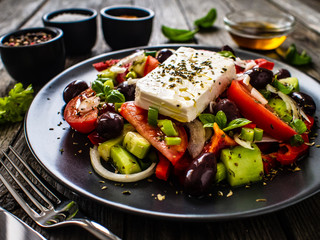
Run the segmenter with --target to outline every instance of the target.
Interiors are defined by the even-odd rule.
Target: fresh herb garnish
[[[228,123],[227,127],[224,128],[223,131],[227,131],[237,128],[247,125],[247,124],[251,123],[251,121],[247,119],[243,118],[238,118],[233,120]]]
[[[112,83],[112,80],[108,80],[97,78],[92,84],[92,89],[97,93],[95,94],[103,100],[105,100],[109,103],[121,103],[125,102],[125,98],[123,94],[118,91],[113,89],[113,84],[109,84]]]
[[[294,89],[294,87],[293,86],[288,84],[286,85],[282,84],[281,82],[277,80],[277,75],[273,80],[272,85],[277,89],[283,93],[287,95],[291,93]]]
[[[210,9],[206,16],[205,16],[194,21],[194,25],[200,28],[211,28],[215,21],[217,16],[217,12],[215,8],[211,8],[213,9]]]
[[[215,120],[218,125],[220,129],[224,129],[226,127],[227,123],[227,118],[224,112],[220,110],[221,111],[218,111],[216,115]]]
[[[236,58],[234,54],[230,51],[221,51],[217,53],[224,57],[229,58],[234,58],[235,59]]]
[[[194,30],[180,29],[171,28],[164,25],[162,25],[161,29],[163,34],[170,40],[174,42],[187,42],[193,39],[196,33],[202,29],[209,28],[213,25],[217,15],[216,9],[212,8],[207,14],[207,15],[194,21],[194,25],[197,27]]]
[[[204,129],[206,127],[213,127],[213,123],[215,122],[215,116],[213,114],[207,113],[202,113],[204,114],[200,114],[199,117],[200,121],[202,122],[204,126],[203,125]]]
[[[19,83],[15,84],[14,88],[9,91],[8,96],[4,97],[5,98],[0,98],[0,124],[2,124],[10,122],[18,122],[23,120],[24,116],[24,115],[28,109],[33,99],[33,95],[34,89],[33,91],[32,85],[29,85],[25,90],[22,83]]]
[[[276,49],[277,54],[281,56],[286,62],[292,65],[305,65],[311,63],[312,59],[306,52],[304,49],[301,53],[298,52],[296,47],[295,44],[291,44],[287,50],[286,51],[282,51],[284,50],[280,48]]]
[[[191,31],[192,30],[178,29],[172,28],[162,25],[162,29],[161,27],[162,32],[166,37],[172,41],[177,42],[186,42],[191,40],[198,31],[198,29]]]

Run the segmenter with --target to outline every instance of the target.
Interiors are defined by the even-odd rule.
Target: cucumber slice
[[[263,169],[263,165],[261,153],[259,149],[256,144],[252,144],[253,150],[248,149],[241,146],[237,146],[233,148],[229,148],[221,150],[221,157],[220,155],[221,160],[224,164],[227,170],[227,180],[231,186],[238,186],[262,180],[262,178],[264,173]]]
[[[131,153],[140,159],[142,159],[145,157],[149,150],[151,146],[151,144],[143,137],[138,133],[136,132],[129,131],[125,136],[123,142],[123,146]]]
[[[120,145],[116,145],[111,148],[111,157],[116,168],[121,174],[131,174],[141,172],[141,169],[139,164],[135,157]]]
[[[133,126],[131,124],[126,123],[124,126],[122,133],[119,137],[112,139],[108,140],[105,142],[101,143],[98,147],[98,151],[101,157],[106,161],[108,161],[109,160],[111,156],[110,152],[112,147],[116,145],[121,145],[125,136],[129,131],[133,131],[135,130]]]

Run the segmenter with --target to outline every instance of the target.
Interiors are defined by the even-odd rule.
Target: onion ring
[[[94,146],[94,148],[90,148],[90,155],[91,163],[93,167],[97,174],[98,174],[102,177],[112,181],[121,182],[134,182],[139,181],[146,178],[150,176],[154,173],[156,164],[155,162],[150,165],[147,169],[141,172],[132,174],[118,174],[110,171],[104,167],[102,166],[101,161],[100,155],[97,149],[97,146]]]

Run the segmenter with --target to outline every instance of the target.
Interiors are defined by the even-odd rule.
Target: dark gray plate
[[[133,184],[118,185],[113,182],[99,183],[101,179],[94,171],[91,166],[88,152],[90,144],[86,137],[70,129],[68,124],[62,119],[62,111],[64,104],[62,97],[63,90],[67,84],[76,79],[83,79],[89,83],[95,79],[97,73],[92,66],[93,63],[112,58],[122,58],[135,50],[124,50],[98,56],[87,60],[68,69],[46,84],[36,96],[27,114],[25,126],[25,133],[30,148],[34,155],[47,171],[59,181],[74,191],[108,206],[138,214],[184,220],[217,220],[241,218],[263,214],[290,206],[318,192],[320,187],[320,149],[311,146],[310,155],[300,163],[302,171],[296,172],[281,173],[271,182],[264,186],[260,183],[255,184],[248,188],[243,187],[232,189],[233,194],[230,198],[225,196],[231,191],[229,187],[215,190],[212,197],[201,199],[193,199],[179,193],[176,188],[166,182],[161,181],[154,178],[152,182],[146,180]],[[302,91],[312,96],[316,103],[320,103],[320,86],[318,82],[297,70],[280,62],[275,61],[275,69],[286,68],[299,79]],[[258,55],[243,51],[237,51],[237,55],[244,59],[253,59],[263,57]],[[194,46],[192,47],[218,51],[215,47]],[[161,201],[154,199],[157,194],[165,195],[165,200]],[[222,191],[224,196],[217,196],[218,190]],[[265,203],[256,201],[256,199],[266,199]],[[125,195],[123,191],[130,191],[131,195]],[[100,190],[103,185],[109,186],[104,190]],[[163,46],[149,48],[154,49],[164,48]],[[320,115],[318,110],[316,115]]]

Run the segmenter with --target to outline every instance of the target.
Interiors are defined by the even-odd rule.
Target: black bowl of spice
[[[0,37],[0,48],[1,58],[6,69],[14,80],[27,84],[32,83],[32,84],[41,86],[59,73],[64,70],[66,56],[65,55],[65,49],[63,39],[63,32],[57,28],[39,27],[41,28],[30,28],[18,30],[8,33]]]
[[[148,44],[152,31],[153,24],[153,20],[155,15],[153,11],[149,9],[141,7],[133,6],[119,6],[114,6],[106,7],[100,10],[102,28],[105,41],[113,50],[142,46],[144,46]]]
[[[97,11],[93,9],[87,8],[70,8],[66,9],[62,9],[58,10],[45,14],[42,18],[43,23],[45,26],[54,27],[60,28],[64,33],[64,38],[66,51],[67,55],[73,55],[84,54],[89,53],[94,46],[96,42],[97,36]]]

